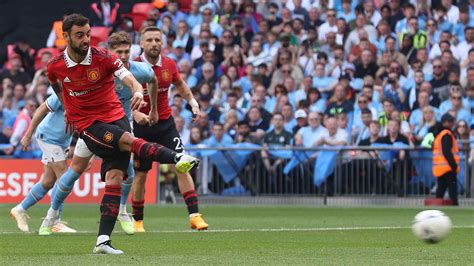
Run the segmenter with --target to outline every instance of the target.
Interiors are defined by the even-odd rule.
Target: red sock
[[[140,201],[135,201],[132,197],[133,218],[134,216],[135,221],[138,221],[143,220],[144,212],[144,200]]]
[[[157,162],[165,164],[176,164],[176,152],[173,151],[159,144],[147,142],[143,139],[137,138],[132,143],[132,152],[141,159],[157,161]]]
[[[120,202],[121,194],[121,185],[105,185],[105,191],[100,207],[101,214],[99,230],[99,235],[106,235],[110,236],[114,228],[119,211]]]
[[[198,203],[198,198],[197,194],[194,189],[192,190],[190,190],[182,194],[183,197],[187,206],[188,212],[190,214],[197,213],[199,212]]]

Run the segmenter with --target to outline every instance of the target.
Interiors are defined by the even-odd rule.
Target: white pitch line
[[[408,226],[380,226],[378,227],[338,227],[316,228],[272,228],[250,229],[218,229],[202,231],[198,233],[228,233],[251,232],[299,232],[322,231],[345,231],[368,230],[387,230],[408,229],[412,228]],[[195,233],[198,231],[192,230],[147,230],[146,233]],[[9,231],[11,232],[0,232],[0,234],[6,235],[7,234],[35,234],[38,232],[30,232],[26,233]],[[474,225],[466,225],[464,226],[453,226],[453,228],[474,228]],[[97,231],[78,231],[79,234],[97,233]],[[120,233],[120,231],[116,231],[115,233]]]

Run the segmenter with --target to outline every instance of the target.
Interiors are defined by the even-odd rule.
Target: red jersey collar
[[[140,56],[142,61],[150,65],[151,66],[155,66],[152,64],[145,58],[144,53],[143,52]],[[162,58],[160,54],[159,57],[159,58],[156,64],[155,65],[156,66],[161,67],[162,65]]]
[[[64,52],[64,57],[65,63],[68,69],[75,66],[78,65],[78,63],[75,62],[69,57],[68,52],[68,48],[66,48]],[[81,65],[91,65],[92,63],[92,57],[91,48],[89,47],[87,54],[83,61],[79,63]]]

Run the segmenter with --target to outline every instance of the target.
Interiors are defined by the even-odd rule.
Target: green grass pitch
[[[10,205],[0,205],[0,261],[2,265],[30,264],[41,265],[48,264],[65,265],[141,264],[182,265],[253,265],[258,264],[275,265],[355,265],[474,265],[474,209],[442,208],[451,219],[455,227],[445,241],[432,245],[422,243],[412,235],[410,227],[413,216],[423,209],[405,208],[341,208],[294,206],[201,206],[201,210],[210,225],[210,232],[193,232],[189,229],[184,205],[166,206],[145,206],[145,227],[148,233],[126,236],[117,225],[112,238],[114,246],[124,251],[125,255],[118,256],[92,255],[92,249],[95,243],[99,212],[97,205],[76,205],[68,204],[62,218],[81,233],[64,235],[57,234],[47,237],[38,236],[37,231],[48,206],[42,205],[34,206],[29,211],[30,234],[20,233],[9,216]]]

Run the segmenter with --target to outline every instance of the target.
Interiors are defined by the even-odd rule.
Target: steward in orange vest
[[[436,198],[443,198],[446,190],[448,188],[449,195],[454,205],[458,205],[457,176],[460,170],[459,163],[460,163],[459,156],[459,148],[458,143],[451,129],[454,126],[455,118],[448,113],[444,115],[443,114],[441,123],[442,127],[439,133],[437,134],[433,143],[433,173],[437,180],[437,185]]]

